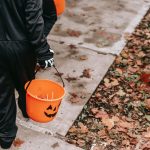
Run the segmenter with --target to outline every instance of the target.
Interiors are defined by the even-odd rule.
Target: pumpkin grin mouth
[[[50,118],[55,116],[57,113],[57,112],[53,114],[49,114],[45,112],[44,113],[45,115]]]

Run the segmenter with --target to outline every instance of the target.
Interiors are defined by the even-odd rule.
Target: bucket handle
[[[53,65],[54,68],[58,74],[60,78],[63,85],[64,88],[65,86],[65,84],[63,78],[62,78],[60,73],[55,65]],[[28,88],[32,81],[33,80],[30,80],[25,90],[26,92]],[[35,72],[35,76],[37,73],[40,69],[39,67]]]

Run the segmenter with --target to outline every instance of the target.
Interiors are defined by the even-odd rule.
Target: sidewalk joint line
[[[22,126],[32,130],[35,131],[48,135],[54,136],[53,132],[51,130],[44,128],[38,126],[31,123],[32,122],[27,122],[22,120],[17,117],[16,119],[18,124]]]

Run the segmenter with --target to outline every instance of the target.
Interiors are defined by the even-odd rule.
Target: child
[[[15,87],[19,93],[19,97],[18,104],[20,109],[21,109],[23,116],[27,118],[28,116],[26,112],[26,93],[24,89],[24,86],[27,81],[34,79],[34,74],[35,66],[37,62],[43,68],[51,67],[53,64],[53,56],[54,52],[50,48],[45,37],[44,32],[44,23],[42,15],[42,5],[41,0],[0,0],[0,146],[4,149],[10,148],[16,136],[17,131],[16,120],[16,102],[14,92]]]
[[[43,0],[43,17],[45,26],[44,28],[44,32],[46,36],[48,35],[56,21],[58,16],[59,16],[64,12],[65,6],[65,0]]]

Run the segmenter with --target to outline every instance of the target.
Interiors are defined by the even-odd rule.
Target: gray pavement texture
[[[63,80],[64,78],[66,94],[62,101],[59,111],[55,119],[48,123],[38,123],[31,120],[25,121],[18,108],[17,123],[19,126],[19,130],[17,136],[18,137],[25,141],[19,148],[11,147],[12,150],[20,149],[21,150],[41,150],[39,149],[48,150],[77,150],[80,148],[70,145],[63,140],[69,129],[80,113],[94,91],[108,70],[115,58],[119,54],[126,43],[124,36],[133,32],[136,27],[149,8],[150,0],[104,0],[96,0],[92,1],[88,0],[67,0],[67,7],[66,11],[57,22],[48,38],[48,42],[55,51],[55,62],[58,69],[62,74]],[[52,69],[39,72],[38,71],[37,78],[42,79],[50,79],[62,84],[54,69]],[[86,69],[90,78],[83,76],[83,73]],[[73,99],[71,94],[76,94],[77,98]]]
[[[45,135],[40,133],[24,127],[19,125],[18,126],[19,128],[17,136],[18,139],[23,142],[23,144],[19,144],[19,141],[18,143],[19,147],[14,145],[9,149],[12,150],[20,150],[18,149],[25,150],[56,150],[83,150],[79,148],[65,142],[64,141],[57,138],[53,137],[49,135]]]
[[[64,15],[60,19],[55,26],[55,27],[49,37],[49,39],[56,41],[63,41],[68,44],[72,43],[81,47],[89,48],[99,52],[116,54],[120,53],[122,47],[124,47],[124,43],[119,41],[124,39],[124,34],[133,32],[135,27],[144,15],[150,0],[95,0],[91,1],[83,0],[69,0],[66,11]]]

